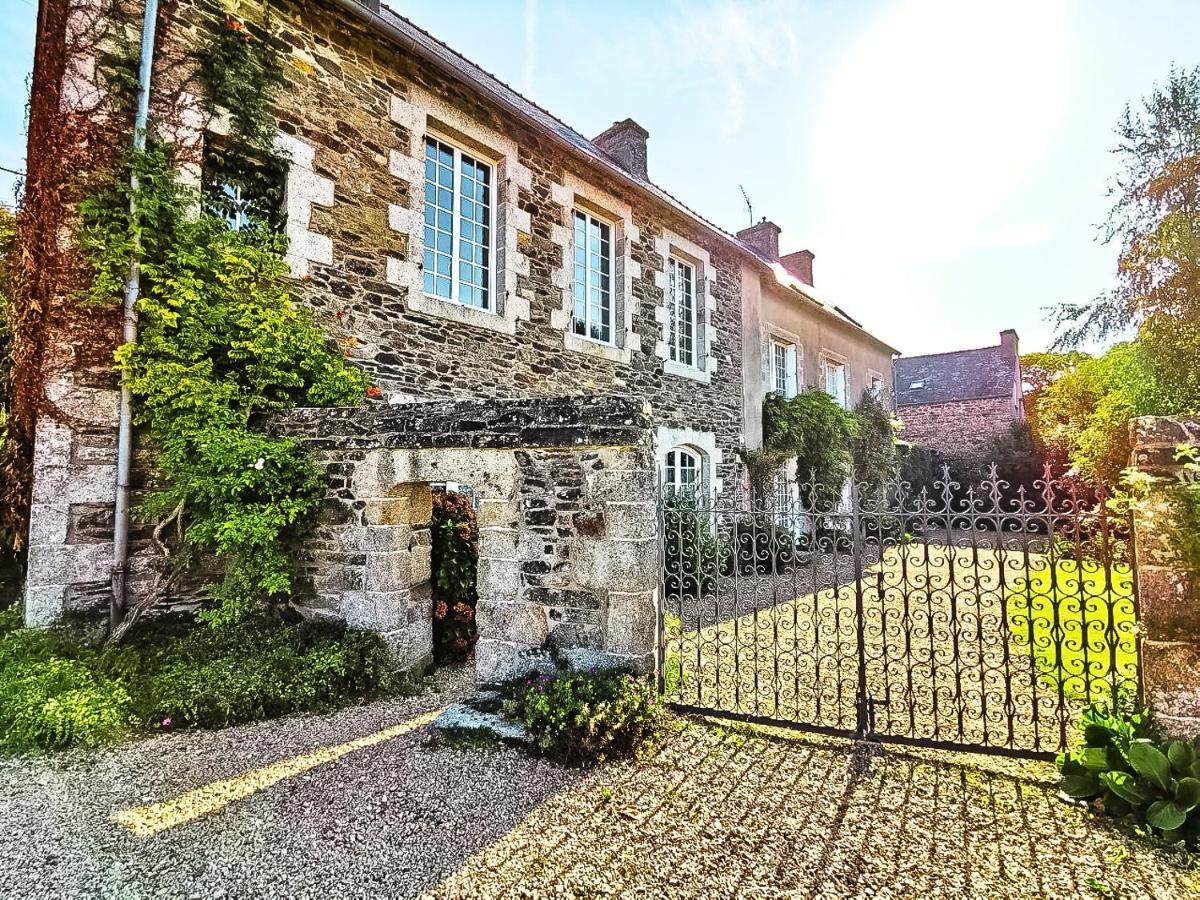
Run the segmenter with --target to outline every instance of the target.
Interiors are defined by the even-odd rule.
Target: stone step
[[[474,705],[480,698],[474,698],[466,702],[451,705],[434,721],[434,726],[438,731],[449,734],[461,734],[465,732],[480,732],[492,735],[501,742],[512,745],[528,746],[532,741],[524,725],[503,716],[498,710],[499,694],[495,698],[485,697],[480,705],[489,706],[495,703],[495,711],[482,711]]]

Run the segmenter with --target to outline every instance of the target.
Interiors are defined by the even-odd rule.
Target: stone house
[[[238,154],[221,122],[178,115],[169,137],[195,150],[198,161],[180,174],[222,204],[232,227],[266,204],[285,230],[295,291],[378,387],[377,407],[436,403],[442,429],[458,402],[476,416],[479,404],[628,395],[649,408],[646,461],[669,484],[692,484],[714,493],[738,474],[736,449],[760,441],[759,406],[772,374],[770,334],[791,335],[797,349],[796,379],[815,380],[823,355],[842,364],[846,398],[888,376],[891,350],[789,275],[794,260],[766,247],[754,229],[731,236],[658,187],[649,177],[647,131],[627,118],[590,140],[377,1],[329,0],[223,4],[212,0],[181,0],[164,8],[160,42],[186,45],[234,12],[258,23],[269,6],[273,37],[284,53],[286,85],[277,103],[276,159],[240,161],[239,172],[259,166],[261,185],[227,179],[226,162]],[[37,419],[25,618],[36,625],[106,605],[112,555],[116,395],[109,354],[120,339],[113,320],[49,321],[43,331],[43,403]],[[34,87],[53,83],[59,106],[87,116],[86,98],[105,91],[97,48],[84,46],[63,63],[44,53],[35,67]],[[369,496],[355,495],[330,457],[331,471],[356,517],[377,513],[399,528],[396,509],[425,509],[423,502],[374,478]],[[326,589],[331,613],[368,626],[383,614],[349,614],[371,592],[369,575]],[[42,3],[39,50],[72,27],[60,1]],[[410,544],[404,551],[405,590],[428,579],[428,560]],[[522,420],[528,446],[562,451],[562,435]],[[357,546],[350,556],[311,562],[320,579],[338,565],[372,569]],[[81,354],[72,327],[112,337],[104,353]],[[558,565],[527,557],[505,585],[540,591],[528,567]],[[631,476],[623,503],[653,503],[653,482]],[[509,494],[546,479],[504,462]],[[567,521],[556,520],[559,532],[573,534],[576,497],[559,499]],[[473,473],[435,465],[437,479],[472,483]],[[440,448],[471,449],[481,445],[440,435]],[[580,421],[581,433],[616,433],[601,423]],[[565,568],[558,593],[581,593]],[[514,439],[504,424],[494,424],[508,453]],[[497,517],[514,514],[507,499],[497,496]],[[563,474],[569,492],[591,482]],[[331,531],[324,545],[349,554]],[[410,415],[403,426],[408,441],[415,426]],[[572,465],[600,465],[576,455]],[[523,405],[514,417],[535,416]]]
[[[747,391],[746,406],[748,416],[758,416],[764,396],[772,391],[789,398],[810,387],[827,391],[844,408],[853,408],[867,392],[891,404],[893,358],[900,352],[865,329],[859,322],[819,293],[813,285],[813,252],[803,250],[780,256],[779,245],[780,227],[766,219],[737,233],[740,240],[753,249],[756,259],[745,263],[742,275],[748,333],[743,361]],[[759,261],[766,261],[770,268],[764,271]]]
[[[895,392],[898,414],[903,423],[901,437],[914,444],[927,447],[954,458],[972,458],[986,453],[990,441],[1008,431],[1012,424],[1025,421],[1021,364],[1019,358],[1017,333],[1011,329],[1000,332],[1000,342],[997,346],[902,358],[895,363]]]

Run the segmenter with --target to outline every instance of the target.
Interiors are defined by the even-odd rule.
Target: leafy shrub
[[[803,501],[821,509],[831,508],[839,500],[844,485],[853,472],[853,445],[859,434],[859,420],[853,413],[841,408],[831,396],[819,389],[810,389],[790,399],[785,399],[774,393],[767,395],[763,405],[763,423],[764,447],[796,458],[797,478],[804,486],[801,492]]]
[[[176,639],[147,639],[141,643],[100,649],[83,647],[61,632],[20,628],[19,609],[0,612],[0,751],[16,752],[102,744],[130,734],[184,726],[216,727],[289,713],[321,711],[403,690],[407,686],[395,675],[384,641],[374,634],[309,623],[281,627],[260,620],[223,628],[197,628]]]
[[[1158,733],[1146,714],[1120,715],[1097,703],[1086,710],[1079,724],[1083,739],[1076,748],[1059,756],[1057,763],[1062,776],[1061,789],[1071,797],[1089,801],[1097,812],[1119,817],[1130,816],[1147,825],[1169,842],[1185,841],[1193,846],[1200,842],[1200,740],[1157,740]]]
[[[478,598],[476,586],[479,536],[476,514],[469,498],[457,492],[435,491],[433,497],[432,547],[431,560],[433,587],[433,630],[435,658],[439,663],[460,662],[469,658],[477,641],[478,633],[475,615]]]
[[[700,509],[694,498],[684,494],[677,494],[667,499],[664,512],[664,583],[667,596],[678,599],[701,597],[714,591],[721,559],[721,550],[710,525],[708,513]]]
[[[513,686],[505,707],[505,712],[524,723],[539,750],[548,756],[566,764],[583,765],[633,755],[645,740],[661,727],[664,717],[653,680],[619,672],[590,672],[531,677]]]
[[[170,719],[172,727],[189,726],[220,728],[233,724],[301,712],[323,712],[354,701],[382,696],[398,687],[385,643],[376,634],[308,623],[281,627],[262,623],[247,623],[234,627],[211,629],[197,628],[175,643],[149,651],[155,654],[152,674],[137,699],[140,720],[150,726]]]
[[[771,514],[750,514],[739,518],[734,521],[728,535],[723,535],[722,573],[728,575],[734,572],[744,575],[759,573],[766,574],[790,569],[800,562],[800,552],[796,536],[775,522]]]

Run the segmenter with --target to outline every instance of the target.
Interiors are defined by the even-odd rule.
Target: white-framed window
[[[573,252],[574,306],[572,317],[572,329],[574,334],[604,343],[613,343],[612,236],[611,225],[586,212],[575,210],[573,216],[574,231]]]
[[[822,361],[822,380],[824,390],[843,408],[848,408],[848,374],[845,362],[831,357],[825,357]]]
[[[868,391],[873,399],[878,400],[882,399],[884,392],[884,382],[883,377],[879,372],[870,371],[868,379]]]
[[[695,268],[690,264],[673,257],[668,259],[668,304],[670,361],[693,367],[698,364],[696,348],[697,329],[697,316]]]
[[[771,390],[787,400],[797,396],[797,350],[796,345],[779,340],[771,339]]]
[[[492,167],[469,153],[434,136],[426,136],[424,164],[424,237],[423,284],[426,295],[485,310],[494,310],[492,294]]]
[[[683,495],[698,496],[704,484],[704,464],[702,455],[688,447],[675,447],[666,454],[664,472],[667,496]]]

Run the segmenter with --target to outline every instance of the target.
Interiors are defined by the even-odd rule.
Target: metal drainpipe
[[[112,584],[112,596],[110,604],[110,628],[119,625],[124,617],[130,517],[129,509],[132,454],[132,399],[128,373],[123,371],[121,381],[118,433]],[[134,152],[145,150],[158,8],[158,0],[146,0],[144,10],[137,105],[133,134]],[[123,308],[123,342],[128,343],[136,342],[138,331],[136,304],[140,290],[140,227],[136,221],[138,212],[136,202],[138,181],[136,170],[131,176],[131,194],[130,209],[134,248],[126,281]]]

